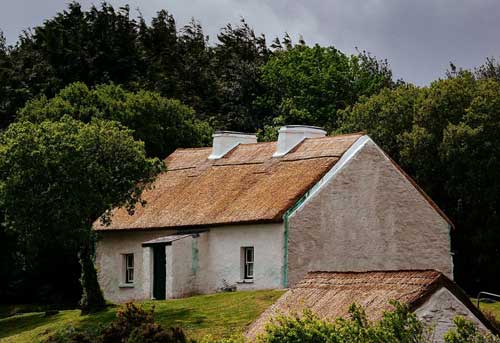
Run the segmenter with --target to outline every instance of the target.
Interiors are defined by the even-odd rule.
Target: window
[[[134,282],[134,254],[124,254],[124,267],[125,265],[124,272],[125,275],[124,279],[126,284],[130,284]]]
[[[243,260],[244,274],[243,272],[244,279],[253,279],[254,273],[254,248],[252,247],[244,247],[243,250]]]

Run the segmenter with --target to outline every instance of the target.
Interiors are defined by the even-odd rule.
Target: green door
[[[166,265],[165,246],[161,245],[153,246],[153,297],[158,300],[166,299]]]

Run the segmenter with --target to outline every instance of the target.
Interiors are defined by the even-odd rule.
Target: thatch
[[[246,334],[249,338],[253,338],[264,331],[265,326],[276,314],[301,314],[304,309],[309,309],[324,320],[333,320],[339,317],[347,318],[350,305],[354,303],[360,305],[365,309],[368,319],[372,321],[379,320],[386,311],[394,310],[389,301],[394,300],[409,305],[412,310],[416,309],[428,299],[433,292],[442,287],[446,287],[472,311],[489,329],[494,330],[491,325],[470,301],[463,291],[452,281],[438,271],[432,270],[408,270],[404,271],[341,272],[311,272],[298,284],[283,295],[251,325]]]
[[[124,208],[113,210],[111,226],[102,226],[98,221],[93,226],[97,230],[148,229],[239,224],[243,223],[280,222],[285,211],[294,205],[338,160],[342,155],[362,134],[352,134],[329,137],[306,139],[291,152],[281,158],[272,158],[276,148],[276,142],[239,145],[220,160],[207,160],[212,148],[178,149],[165,160],[167,171],[159,176],[153,185],[153,189],[144,192],[143,198],[148,204],[144,207],[139,206],[133,215],[129,215]]]

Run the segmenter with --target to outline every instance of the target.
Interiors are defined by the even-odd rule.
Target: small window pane
[[[247,255],[246,258],[247,262],[253,262],[253,248],[246,248]]]
[[[124,257],[124,279],[125,283],[133,283],[134,281],[134,255],[132,254],[125,254]]]
[[[253,276],[253,264],[248,264],[247,277],[248,278],[252,278]]]
[[[243,250],[244,262],[243,260],[244,265],[243,266],[244,270],[243,277],[246,279],[253,279],[254,269],[254,248],[252,247],[244,247]]]

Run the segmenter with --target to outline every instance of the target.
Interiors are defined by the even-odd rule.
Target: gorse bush
[[[352,304],[349,310],[349,319],[339,318],[332,322],[321,320],[318,316],[307,310],[301,315],[296,314],[289,316],[279,316],[266,326],[265,332],[257,339],[261,343],[306,343],[310,342],[339,343],[367,343],[376,342],[399,343],[420,343],[429,342],[431,333],[429,329],[416,318],[415,314],[409,311],[407,306],[394,302],[394,311],[385,313],[380,321],[372,323],[368,320],[362,307]]]
[[[183,343],[192,342],[187,339],[182,329],[178,328],[172,328],[166,329],[154,322],[154,307],[149,310],[147,310],[132,303],[126,303],[117,313],[117,318],[108,326],[99,330],[86,330],[76,329],[72,327],[57,332],[46,340],[45,343]]]

